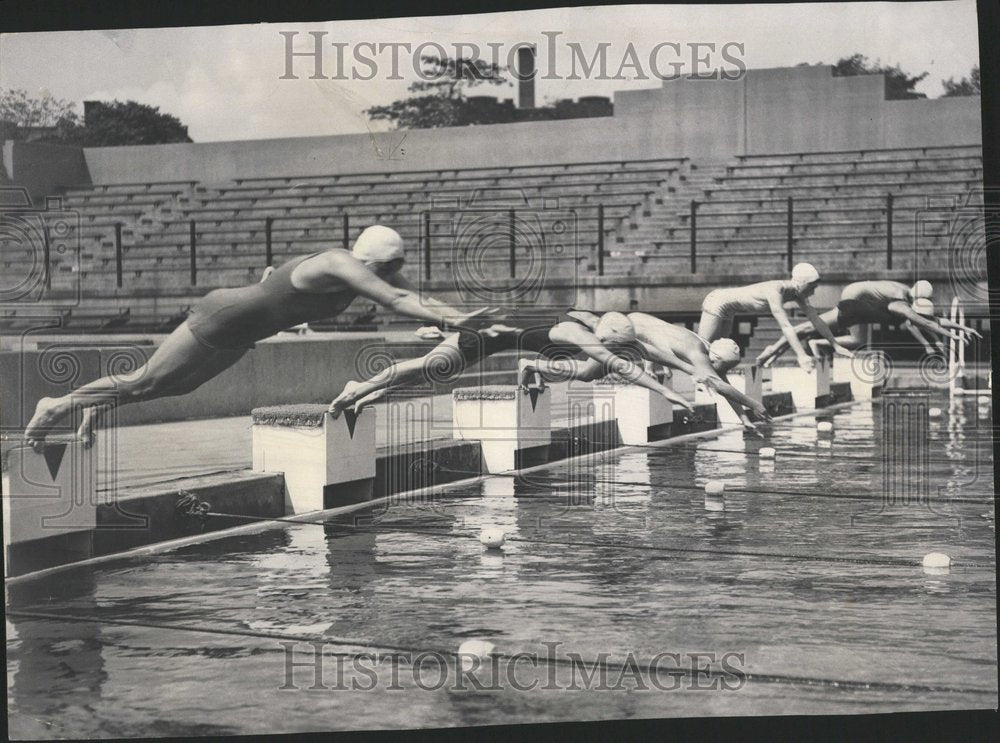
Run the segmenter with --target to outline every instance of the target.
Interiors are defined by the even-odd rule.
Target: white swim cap
[[[367,264],[372,263],[387,263],[394,260],[404,258],[404,252],[403,241],[399,233],[392,229],[381,225],[374,225],[363,230],[353,245],[351,252],[354,257]]]
[[[636,334],[633,324],[625,315],[619,312],[608,312],[601,317],[594,328],[594,332],[601,343],[627,343],[635,340]]]
[[[725,364],[729,365],[733,365],[739,362],[740,358],[740,349],[737,343],[729,338],[721,338],[711,343],[709,347],[710,358],[719,360]]]
[[[911,288],[911,295],[913,299],[923,298],[926,299],[931,299],[933,295],[933,286],[928,280],[918,280]]]
[[[935,309],[932,300],[925,298],[916,298],[912,304],[912,309],[917,313],[923,316],[933,317]]]
[[[803,262],[795,265],[792,271],[792,280],[806,284],[818,282],[820,278],[818,271],[812,264]]]

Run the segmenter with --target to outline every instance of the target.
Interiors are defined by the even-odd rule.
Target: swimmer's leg
[[[144,398],[149,399],[187,395],[232,366],[244,356],[249,349],[212,349],[212,354],[199,366],[186,375],[178,379],[165,381],[154,397]],[[96,403],[82,409],[82,420],[76,435],[85,442],[92,442],[94,433],[104,417],[116,404]]]
[[[733,321],[733,317],[721,317],[709,311],[703,310],[700,317],[697,334],[706,341],[711,342],[730,335],[732,330]]]
[[[335,416],[348,407],[355,406],[356,411],[383,396],[372,397],[373,393],[418,382],[422,380],[443,382],[456,378],[464,371],[468,364],[478,362],[479,358],[467,359],[459,347],[460,334],[454,334],[443,341],[431,351],[422,357],[411,359],[391,365],[365,382],[349,381],[340,394],[330,404],[329,411]]]
[[[604,367],[601,363],[593,359],[583,361],[570,359],[552,359],[539,358],[535,359],[525,359],[520,362],[521,377],[518,381],[520,386],[524,387],[528,385],[528,377],[538,374],[543,382],[561,382],[574,380],[583,381],[595,381],[605,375]]]
[[[145,364],[132,372],[117,376],[107,376],[84,385],[69,394],[56,398],[42,398],[37,404],[35,413],[25,431],[26,442],[37,450],[43,446],[46,432],[76,409],[88,409],[95,406],[113,406],[129,404],[175,394],[171,390],[186,380],[188,392],[235,363],[246,350],[217,350],[206,347],[195,338],[185,322],[172,332]],[[93,415],[85,416],[81,431],[87,436],[96,420]]]
[[[789,349],[790,345],[786,337],[782,334],[775,342],[763,350],[756,359],[756,364],[767,367]],[[794,331],[797,337],[804,340],[817,337],[819,334],[809,320],[794,326]],[[832,308],[818,317],[836,332],[838,326],[839,312],[837,308]],[[812,341],[808,342],[812,349]],[[813,350],[814,356],[817,351]],[[828,346],[829,344],[823,341]]]

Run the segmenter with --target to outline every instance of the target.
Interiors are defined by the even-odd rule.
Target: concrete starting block
[[[669,437],[673,418],[672,404],[663,395],[643,387],[609,378],[595,383],[595,401],[599,409],[600,421],[616,419],[620,440],[625,445],[641,444]]]
[[[478,387],[460,388],[453,390],[453,435],[455,439],[476,440],[480,442],[485,467],[488,474],[520,469],[546,462],[551,441],[551,420],[550,397],[548,389],[523,391],[520,387],[507,385],[489,385]]]
[[[692,402],[696,400],[696,386],[692,377],[684,372],[677,370],[671,370],[671,376],[663,380],[664,386],[666,386],[686,399]]]
[[[874,354],[870,354],[864,358],[849,358],[837,355],[833,357],[832,370],[832,379],[834,383],[842,383],[849,382],[853,400],[869,400],[880,395],[887,374],[882,365],[882,356]]]
[[[769,386],[772,380],[771,369],[753,364],[742,368],[729,371],[726,375],[729,384],[752,399],[762,403],[765,383]],[[741,422],[739,417],[725,398],[717,392],[713,391],[714,399],[702,385],[698,385],[696,392],[696,403],[716,403],[719,425],[737,424]]]
[[[359,415],[345,410],[337,419],[327,412],[327,405],[304,404],[257,408],[252,411],[252,430],[253,470],[261,472],[282,472],[285,480],[285,506],[287,514],[297,514],[370,499],[376,470],[375,410],[367,407]]]
[[[18,447],[10,451],[7,478],[3,494],[3,523],[5,554],[5,574],[17,574],[53,564],[92,557],[93,531],[96,527],[97,504],[95,455],[93,447],[85,448],[80,441],[64,442],[51,438],[42,452],[37,453],[29,447]]]
[[[559,382],[546,385],[546,392],[549,396],[550,412],[553,418],[564,416],[569,426],[605,420],[612,406],[609,400],[609,395],[597,390],[594,383],[574,380],[567,382]]]
[[[816,409],[829,403],[831,391],[831,363],[829,357],[824,355],[817,358],[814,370],[808,373],[796,366],[777,366],[772,368],[772,390],[776,392],[790,391],[796,410]]]

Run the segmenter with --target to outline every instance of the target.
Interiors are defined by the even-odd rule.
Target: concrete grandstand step
[[[957,145],[901,148],[891,148],[870,150],[820,151],[822,152],[736,155],[738,161],[746,163],[776,163],[822,161],[887,161],[928,156],[937,156],[941,157],[982,155],[982,147],[979,143],[978,144]]]

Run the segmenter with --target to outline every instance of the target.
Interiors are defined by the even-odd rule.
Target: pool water
[[[107,737],[235,734],[449,726],[640,717],[877,712],[997,707],[996,594],[991,420],[971,401],[936,400],[945,415],[918,423],[922,443],[914,443],[904,424],[885,428],[884,403],[861,403],[819,415],[835,424],[833,434],[817,433],[812,416],[778,422],[768,442],[738,433],[563,462],[517,477],[493,477],[414,499],[399,498],[319,524],[288,524],[216,538],[178,550],[71,569],[7,586],[7,637],[10,732],[13,737]],[[465,672],[452,654],[468,639],[491,642],[497,656]],[[920,560],[928,552],[946,552],[955,562],[947,573],[924,572]],[[501,526],[509,537],[502,550],[487,550],[477,539],[486,526]],[[707,499],[702,487],[709,479],[726,482],[725,497]],[[775,461],[755,455],[762,445],[778,449]]]

